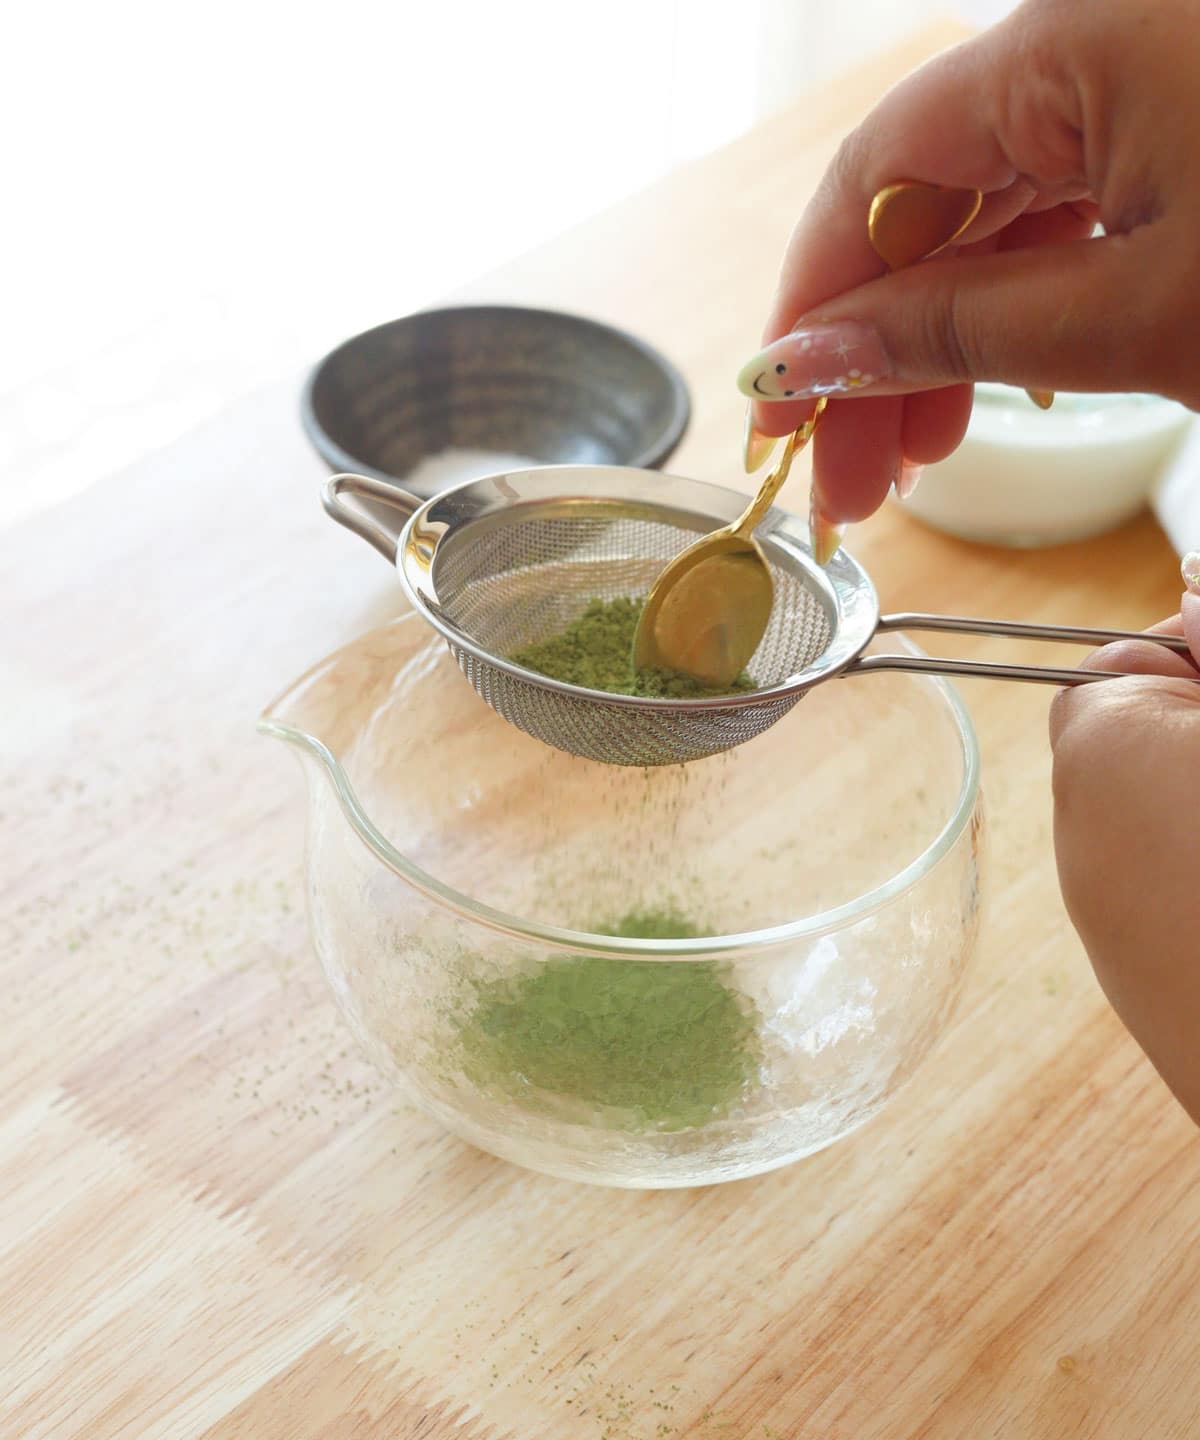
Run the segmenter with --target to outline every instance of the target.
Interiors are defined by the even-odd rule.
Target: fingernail
[[[801,326],[772,343],[742,367],[737,382],[740,390],[753,399],[778,400],[848,394],[875,383],[889,374],[890,368],[880,337],[873,327],[855,321]]]
[[[1052,406],[1055,396],[1055,391],[1046,389],[1027,389],[1026,393],[1034,404],[1043,410],[1047,410]]]
[[[1200,595],[1200,552],[1192,551],[1185,555],[1181,563],[1181,574],[1185,585],[1191,594]]]
[[[817,494],[814,489],[810,494],[810,505],[809,520],[812,551],[817,564],[821,566],[826,565],[840,547],[844,530],[826,516],[820,505]]]
[[[761,468],[768,458],[778,442],[778,438],[766,435],[759,431],[753,421],[753,401],[747,403],[743,444],[743,461],[745,472],[750,474]]]
[[[905,460],[901,464],[898,476],[895,482],[895,492],[902,501],[912,495],[919,483],[925,466]]]

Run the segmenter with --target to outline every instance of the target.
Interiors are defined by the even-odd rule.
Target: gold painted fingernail
[[[825,566],[840,547],[844,529],[829,519],[821,508],[815,490],[810,493],[810,506],[809,519],[812,553],[819,566]]]
[[[746,407],[743,447],[743,461],[745,472],[750,475],[762,467],[770,456],[778,442],[778,438],[763,434],[754,424],[753,413],[753,402],[749,401]]]
[[[906,461],[902,461],[899,472],[895,482],[895,492],[902,501],[912,495],[919,483],[923,473],[924,465]]]
[[[1026,393],[1034,404],[1043,410],[1047,410],[1052,406],[1055,396],[1055,391],[1047,389],[1027,389]]]
[[[1192,551],[1185,555],[1181,563],[1181,574],[1185,585],[1190,593],[1200,596],[1200,552]]]

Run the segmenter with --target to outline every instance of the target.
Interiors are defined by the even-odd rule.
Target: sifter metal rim
[[[551,692],[639,712],[678,713],[732,710],[799,693],[840,673],[860,656],[874,637],[880,616],[879,598],[866,571],[843,549],[822,569],[812,557],[807,525],[792,513],[774,506],[755,535],[766,551],[779,550],[792,565],[802,568],[826,612],[832,639],[816,662],[772,685],[717,698],[673,699],[624,695],[569,684],[531,671],[478,644],[445,615],[437,590],[437,559],[442,546],[483,525],[508,525],[525,512],[531,520],[612,510],[614,519],[641,519],[674,525],[700,534],[736,519],[746,507],[746,495],[729,487],[628,467],[592,465],[562,465],[508,472],[465,482],[419,505],[398,535],[395,565],[404,590],[417,612],[455,648],[523,683]]]

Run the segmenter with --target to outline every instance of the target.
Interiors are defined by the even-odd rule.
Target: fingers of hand
[[[1065,857],[1080,865],[1073,875],[1078,893],[1087,893],[1088,855],[1094,872],[1100,857],[1136,851],[1141,855],[1170,831],[1179,783],[1200,774],[1194,761],[1200,742],[1200,688],[1193,680],[1156,675],[1135,676],[1073,687],[1057,697],[1050,722],[1054,754],[1053,785],[1061,872]]]
[[[887,184],[907,177],[945,186],[978,188],[985,194],[984,205],[967,236],[975,239],[995,232],[1032,205],[1078,198],[1087,194],[1075,79],[1070,66],[1060,63],[1061,45],[1040,52],[1028,44],[1028,20],[1024,32],[1003,25],[934,58],[889,92],[866,120],[843,143],[791,237],[764,335],[766,342],[777,338],[816,305],[882,274],[885,267],[866,237],[865,218],[873,195]]]
[[[996,236],[996,249],[1001,252],[1043,245],[1065,244],[1090,238],[1095,228],[1094,206],[1082,207],[1071,204],[1057,204],[1047,208],[1032,209],[1017,218]]]
[[[803,399],[794,401],[770,402],[754,402],[752,409],[754,427],[762,434],[777,437],[789,434],[811,419],[815,409],[815,400]],[[827,413],[822,419],[822,428],[829,417]]]
[[[1122,641],[1099,649],[1081,663],[1080,669],[1123,671],[1134,678],[1074,686],[1058,692],[1049,711],[1050,741],[1056,755],[1068,731],[1092,733],[1095,729],[1143,708],[1146,716],[1160,716],[1163,703],[1175,705],[1197,729],[1196,743],[1200,747],[1200,666],[1190,658],[1151,641]],[[1176,635],[1188,634],[1194,651],[1200,647],[1200,603],[1193,608],[1192,629],[1185,629],[1187,618],[1179,614],[1151,627],[1152,632]],[[1184,596],[1184,611],[1189,610],[1188,600],[1197,598]],[[1144,723],[1139,713],[1136,723]]]
[[[981,256],[964,255],[887,276],[816,308],[805,317],[803,333],[823,337],[853,327],[848,339],[865,349],[862,337],[873,330],[883,360],[873,359],[871,394],[900,392],[974,380],[994,380],[1022,386],[1069,390],[1168,389],[1174,361],[1163,343],[1171,309],[1179,310],[1181,298],[1164,294],[1155,274],[1155,237],[1148,230],[1136,235],[1051,244]],[[792,382],[798,391],[805,379],[798,369]],[[820,356],[823,339],[811,349]]]
[[[1200,703],[1188,700],[1189,689],[1179,680],[1143,676],[1077,687],[1071,694],[1071,716],[1058,737],[1054,756],[1055,846],[1061,889],[1070,915],[1114,1007],[1183,1103],[1200,1119],[1200,1069],[1196,1067],[1195,1018],[1200,1006],[1200,968],[1195,965],[1195,937],[1200,931],[1200,905],[1195,884],[1196,815],[1200,810],[1200,768],[1195,763],[1200,740]]]
[[[943,459],[957,447],[966,431],[972,403],[972,386],[962,384],[907,396],[830,402],[813,438],[814,479],[823,512],[838,524],[864,519],[882,504],[895,480],[901,459],[920,466]],[[812,407],[776,404],[761,407],[767,423],[762,428],[765,434],[777,433],[775,421],[785,412],[800,410],[796,425],[807,419]]]
[[[904,398],[902,429],[902,448],[905,459],[918,464],[931,464],[944,459],[956,449],[966,433],[973,401],[973,385],[963,384],[910,394]]]
[[[864,519],[879,507],[898,474],[902,458],[901,432],[904,403],[902,397],[883,397],[829,405],[815,432],[813,456],[813,488],[823,512],[831,520],[839,523]]]
[[[1181,602],[1181,619],[1184,633],[1187,637],[1192,655],[1198,666],[1200,666],[1200,593],[1184,593]]]

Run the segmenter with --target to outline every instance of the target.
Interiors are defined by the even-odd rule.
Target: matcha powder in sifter
[[[728,689],[711,689],[688,675],[658,668],[636,671],[633,662],[633,644],[644,601],[620,597],[610,600],[592,599],[580,616],[557,635],[525,647],[510,656],[515,663],[550,678],[591,689],[666,699],[698,698],[754,690],[754,681],[744,671]]]
[[[721,965],[704,961],[635,961],[584,957],[551,960],[530,972],[476,984],[473,1005],[460,1030],[464,1071],[481,1088],[500,1091],[535,1110],[580,1106],[607,1114],[603,1124],[634,1130],[680,1131],[719,1117],[735,1102],[756,1070],[754,1009],[748,1001],[725,984]],[[667,910],[631,913],[602,932],[627,938],[693,938],[697,932],[685,919]]]

